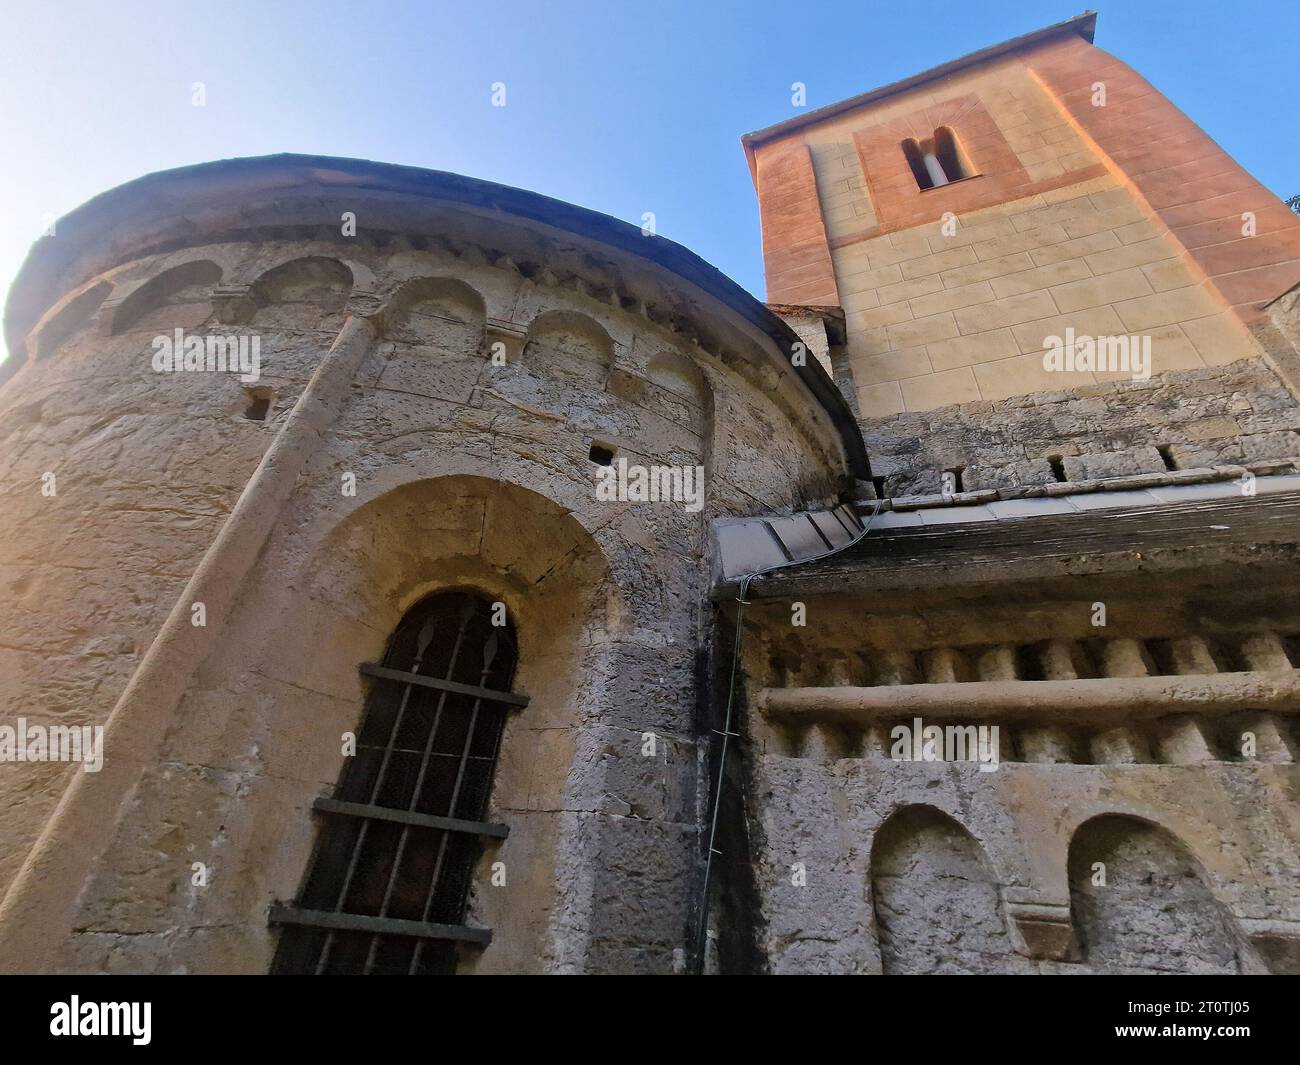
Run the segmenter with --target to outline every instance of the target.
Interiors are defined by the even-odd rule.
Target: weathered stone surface
[[[1068,480],[1088,480],[1158,472],[1166,467],[1157,449],[1146,446],[1122,451],[1064,457],[1062,464]]]
[[[430,594],[471,592],[507,615],[519,656],[491,782],[478,816],[497,826],[453,843],[465,906],[444,919],[493,930],[492,944],[456,955],[458,972],[675,973],[691,970],[847,974],[1294,971],[1300,962],[1300,819],[1297,815],[1300,535],[1266,524],[1293,505],[1288,478],[1225,506],[1224,482],[1300,463],[1296,289],[1259,308],[1300,275],[1300,224],[1191,127],[1126,176],[1133,98],[1173,123],[1186,121],[1121,64],[1090,49],[1091,15],[981,60],[838,114],[812,136],[750,137],[771,285],[784,304],[768,310],[684,250],[618,223],[500,186],[347,160],[245,160],[150,179],[93,201],[35,249],[6,315],[13,376],[1,387],[0,692],[10,710],[46,727],[112,722],[102,775],[57,763],[0,763],[0,963],[12,971],[264,973],[287,937],[267,923],[271,905],[305,900],[334,831],[318,806],[354,764],[349,741],[392,702],[371,672]],[[755,570],[848,543],[829,510],[852,499],[886,503],[867,538],[823,573],[793,568],[751,586],[744,606],[715,586],[719,543]],[[260,342],[260,374],[153,372],[156,342],[175,332]],[[1065,331],[1152,341],[1153,372],[1048,369],[1039,348]],[[1234,234],[1200,234],[1227,181],[1270,225],[1266,269]],[[626,468],[702,471],[698,498],[650,501],[596,490]],[[897,141],[912,126],[950,182],[922,190]],[[1106,110],[1072,102],[1097,65],[1117,91]],[[775,524],[782,539],[737,533],[739,518]],[[424,823],[414,860],[443,861]],[[1187,143],[1215,165],[1182,175]],[[398,765],[420,745],[393,726]],[[355,211],[362,231],[338,235],[339,213]],[[1160,183],[1178,168],[1178,204]]]
[[[872,857],[872,892],[884,974],[1030,972],[1033,966],[1012,951],[1002,914],[997,881],[981,855],[978,844],[955,823],[927,808],[914,808],[895,815],[878,833]]]
[[[1300,407],[1261,360],[1243,360],[1226,366],[1172,371],[1142,382],[1101,385],[985,403],[968,403],[920,413],[901,413],[885,418],[864,419],[862,425],[875,474],[884,476],[888,496],[935,493],[944,470],[961,469],[964,489],[1000,488],[1166,471],[1165,448],[1171,465],[1180,470],[1269,459],[1293,458],[1300,449]]]
[[[1239,951],[1216,903],[1194,865],[1176,841],[1151,826],[1126,818],[1106,817],[1084,825],[1070,850],[1070,885],[1076,924],[1085,963],[1094,971],[1115,972],[1233,973],[1240,971]]]
[[[707,703],[709,524],[720,517],[831,508],[848,477],[841,445],[788,374],[788,351],[684,280],[635,255],[498,212],[493,217],[418,204],[413,215],[456,231],[458,243],[305,240],[280,227],[257,239],[258,206],[244,204],[242,238],[205,244],[220,213],[182,225],[181,250],[110,263],[111,316],[65,318],[0,393],[0,439],[10,454],[4,485],[14,525],[0,552],[6,703],[34,720],[102,724],[115,702],[128,731],[109,734],[105,776],[78,783],[93,799],[53,827],[62,878],[21,881],[18,895],[45,937],[40,958],[6,950],[6,965],[74,971],[266,971],[276,944],[267,908],[297,898],[319,823],[310,806],[340,778],[344,736],[360,727],[367,690],[357,666],[383,659],[389,635],[412,604],[438,589],[471,589],[504,606],[520,640],[516,686],[531,702],[506,721],[488,814],[511,832],[485,849],[471,877],[467,923],[496,930],[493,944],[462,961],[467,971],[673,971],[685,964],[703,803],[700,708]],[[0,778],[0,888],[14,877],[69,779],[66,765],[4,766]],[[153,338],[179,329],[258,337],[263,405],[229,372],[154,373]],[[652,501],[597,493],[604,471],[634,467],[700,471],[696,494]],[[215,589],[202,626],[191,626],[186,581]],[[162,656],[173,664],[138,690],[127,687]],[[0,934],[22,940],[30,923],[10,922]],[[41,494],[45,472],[57,472],[58,493]],[[209,870],[207,885],[191,884],[193,862]]]

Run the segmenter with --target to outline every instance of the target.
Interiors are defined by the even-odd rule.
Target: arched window
[[[923,190],[942,186],[969,177],[975,176],[975,172],[956,135],[949,126],[936,128],[932,137],[918,141],[915,137],[902,141],[901,148],[919,188]]]
[[[956,135],[950,127],[944,126],[936,129],[934,135],[934,150],[940,166],[950,182],[974,176],[975,172]]]
[[[492,933],[463,924],[472,876],[485,837],[505,837],[506,827],[484,823],[506,713],[528,699],[510,693],[517,657],[514,633],[502,608],[470,592],[431,595],[409,610],[393,633],[383,663],[360,668],[373,681],[355,748],[333,798],[318,800],[314,807],[325,820],[306,881],[296,905],[273,907],[272,923],[284,925],[273,967],[275,973],[378,974],[445,974],[455,970],[457,944],[486,944]]]

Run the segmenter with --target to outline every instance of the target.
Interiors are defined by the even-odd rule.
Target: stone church
[[[634,226],[525,191],[401,165],[293,155],[227,160],[149,175],[95,197],[35,245],[8,297],[0,417],[4,500],[0,566],[0,970],[71,973],[1262,973],[1300,970],[1300,351],[1300,220],[1135,71],[1095,46],[1091,12],[743,137],[761,216],[768,302],[761,303],[685,248]]]

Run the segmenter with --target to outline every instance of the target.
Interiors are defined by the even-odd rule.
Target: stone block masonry
[[[872,468],[889,497],[940,493],[944,471],[957,471],[958,488],[969,490],[1082,480],[1300,456],[1300,406],[1263,361],[1251,358],[1225,365],[1169,373],[1145,382],[1112,382],[992,401],[975,401],[927,411],[864,420],[864,435],[872,456]]]

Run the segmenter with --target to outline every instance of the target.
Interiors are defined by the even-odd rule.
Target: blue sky
[[[0,228],[0,287],[6,291],[28,248],[47,222],[103,190],[149,172],[218,158],[288,151],[360,157],[453,171],[531,189],[640,224],[643,212],[654,211],[660,233],[689,247],[759,296],[763,290],[757,206],[738,137],[791,116],[790,83],[804,81],[812,109],[1079,13],[1073,4],[1019,0],[931,3],[746,0],[738,3],[472,0],[456,3],[234,0],[218,3],[4,0],[6,33],[0,36],[0,130],[9,163],[0,175],[7,224]],[[1273,191],[1283,196],[1300,192],[1300,143],[1293,114],[1300,84],[1295,61],[1300,15],[1296,0],[1127,0],[1100,8],[1097,44],[1135,66]],[[490,106],[491,84],[505,82],[507,107]],[[192,106],[192,83],[206,84],[206,107]]]

